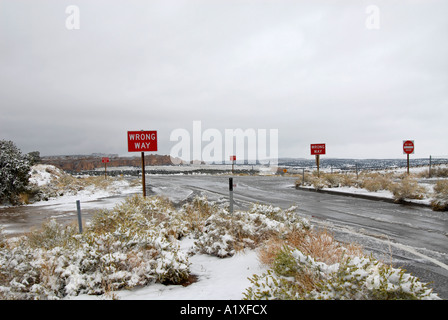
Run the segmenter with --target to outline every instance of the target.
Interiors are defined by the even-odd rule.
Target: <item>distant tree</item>
[[[40,152],[38,151],[32,151],[34,152],[29,152],[28,155],[27,154],[31,166],[33,166],[33,165],[41,162]]]
[[[14,204],[17,202],[17,197],[19,193],[25,191],[29,181],[30,173],[30,162],[27,155],[23,155],[19,149],[15,145],[12,141],[0,140],[0,203],[8,201]]]

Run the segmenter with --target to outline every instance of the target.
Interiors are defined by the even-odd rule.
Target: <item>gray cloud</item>
[[[380,29],[371,31],[365,27],[369,1],[345,1],[335,4],[331,1],[188,1],[33,1],[1,0],[0,5],[0,138],[13,140],[25,152],[39,150],[43,154],[70,154],[100,152],[127,154],[126,130],[159,130],[159,153],[168,154],[174,143],[169,141],[169,134],[176,128],[192,129],[193,120],[201,120],[203,128],[216,128],[224,134],[224,129],[279,129],[279,156],[309,157],[309,143],[327,142],[327,156],[364,158],[402,157],[401,144],[403,139],[415,139],[417,157],[448,153],[446,120],[448,115],[448,51],[446,39],[448,24],[445,16],[448,6],[444,1],[374,1],[380,11]],[[77,5],[80,10],[80,30],[67,30],[65,23],[68,16],[65,10],[68,5]]]

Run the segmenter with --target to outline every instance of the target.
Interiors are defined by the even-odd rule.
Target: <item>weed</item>
[[[441,180],[437,181],[433,189],[434,193],[434,197],[431,201],[431,206],[433,210],[438,211],[448,211],[448,179],[443,179],[445,180]]]
[[[425,196],[427,191],[426,188],[418,184],[418,183],[415,179],[411,177],[405,176],[400,182],[396,183],[392,183],[389,187],[389,189],[393,194],[396,202],[401,202],[406,199],[423,199]]]
[[[251,286],[244,292],[244,299],[251,299],[349,299],[385,300],[394,299],[440,299],[437,295],[417,278],[405,273],[403,269],[395,269],[372,258],[352,256],[347,254],[338,263],[328,264],[315,260],[312,256],[304,254],[300,250],[284,245],[275,258],[271,269],[261,275],[254,275],[250,278]]]

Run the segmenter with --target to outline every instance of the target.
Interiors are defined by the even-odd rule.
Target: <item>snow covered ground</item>
[[[54,205],[61,209],[65,205],[71,206],[77,199],[84,203],[89,203],[98,199],[102,199],[116,195],[120,195],[133,194],[141,191],[141,185],[131,187],[128,181],[124,180],[114,180],[107,189],[98,189],[93,186],[90,186],[74,194],[66,194],[60,197],[56,197],[44,202],[37,202],[31,205],[37,206],[42,205]],[[37,165],[33,167],[30,182],[39,186],[43,186],[50,183],[54,179],[63,174],[61,170],[49,165]],[[328,191],[364,195],[381,198],[393,199],[394,197],[391,191],[387,190],[381,190],[374,192],[361,188],[349,187],[342,186],[337,188],[322,188]],[[155,169],[162,170],[168,172],[181,168],[186,172],[198,168],[194,166],[177,167],[179,166],[156,166]],[[434,184],[429,181],[435,182],[438,178],[426,179],[426,182],[420,182],[419,184],[425,187],[429,194],[431,194]],[[268,167],[256,166],[256,169],[259,170],[260,175],[272,175],[275,171]],[[411,168],[410,173],[418,173],[429,170],[427,166]],[[421,200],[410,199],[411,202],[429,205],[431,198],[426,198]],[[396,168],[393,172],[400,173],[404,173],[407,168]],[[229,167],[225,165],[219,166],[215,165],[211,166],[207,167],[221,169]],[[313,186],[305,186],[302,188],[313,188]],[[329,169],[321,171],[329,173]],[[248,170],[252,167],[246,165]],[[113,206],[113,202],[109,205]],[[379,173],[383,172],[380,169]]]
[[[325,187],[320,190],[322,190],[336,193],[347,194],[351,194],[355,196],[358,195],[362,195],[371,197],[375,197],[379,199],[388,199],[393,200],[394,196],[392,192],[388,190],[379,190],[374,192],[366,190],[365,188],[349,187],[344,186],[346,187],[328,188]],[[418,204],[430,205],[431,198],[420,199],[408,199],[405,201]],[[420,184],[425,186],[428,190],[432,190],[433,185],[429,184]],[[304,186],[300,188],[314,190],[314,186]]]
[[[70,210],[73,208],[73,204],[78,200],[80,200],[84,208],[94,208],[99,205],[94,202],[100,199],[105,199],[114,196],[120,196],[124,197],[128,195],[138,193],[141,189],[140,185],[131,186],[128,180],[111,178],[109,176],[110,181],[106,188],[98,188],[94,185],[88,185],[81,190],[65,192],[62,196],[51,197],[46,201],[39,201],[28,205],[31,206],[51,206],[55,209],[60,210]],[[44,165],[40,164],[32,167],[31,173],[30,182],[41,187],[47,185],[51,184],[54,179],[57,179],[65,174],[63,171],[51,165]],[[118,199],[114,199],[111,201],[105,201],[101,203],[101,208],[112,208],[116,203]]]
[[[255,250],[246,250],[226,259],[221,259],[213,256],[202,254],[195,254],[189,258],[191,273],[197,277],[197,281],[188,286],[155,284],[145,287],[128,290],[121,290],[113,293],[114,297],[123,300],[155,300],[159,299],[168,300],[238,300],[242,299],[244,290],[251,285],[248,278],[255,274],[264,272],[267,268],[260,264]],[[73,210],[75,201],[80,199],[83,209],[111,209],[125,197],[129,195],[141,192],[141,185],[131,186],[127,180],[116,180],[105,190],[97,189],[93,186],[89,186],[82,190],[72,193],[66,193],[61,196],[51,198],[47,201],[41,201],[28,205],[34,207],[44,206],[52,208],[55,212]],[[62,174],[59,170],[52,166],[44,165],[33,166],[30,182],[40,186],[45,186]],[[69,299],[78,299],[85,300],[110,299],[111,296],[80,295],[74,297],[70,295]],[[180,242],[181,249],[187,252],[193,245],[194,239],[186,238]]]
[[[113,297],[122,300],[156,300],[160,299],[167,300],[239,300],[243,297],[243,293],[250,285],[249,277],[265,272],[268,268],[259,262],[256,251],[247,249],[229,258],[221,259],[213,256],[197,253],[189,258],[191,265],[191,273],[197,277],[196,281],[187,286],[154,284],[149,286],[113,292]],[[112,183],[112,187],[107,190],[98,190],[92,187],[88,187],[74,194],[65,194],[59,197],[53,198],[48,201],[34,203],[29,206],[51,205],[56,210],[61,210],[73,207],[73,203],[77,200],[81,200],[84,208],[111,208],[117,203],[121,201],[122,197],[111,198],[110,201],[102,202],[95,201],[117,195],[126,196],[126,195],[140,192],[141,186],[132,186],[125,180],[117,180]],[[54,177],[44,167],[36,169],[31,179],[35,184],[42,186],[50,182]],[[392,194],[388,191],[369,192],[363,189],[343,187],[341,188],[333,188],[329,190],[350,193],[359,193],[382,197],[393,198]],[[181,249],[187,252],[193,245],[194,240],[188,237],[180,241]],[[69,299],[108,299],[112,296],[80,295]]]
[[[245,250],[245,251],[225,259],[203,254],[195,254],[188,259],[191,264],[191,273],[197,277],[197,281],[187,286],[173,285],[153,284],[149,286],[127,290],[121,290],[113,293],[120,300],[241,300],[243,297],[243,293],[250,285],[248,278],[256,274],[260,274],[266,271],[266,267],[261,265],[259,261],[255,250]],[[92,300],[104,299],[109,297],[86,295],[75,296],[69,299]],[[181,248],[186,251],[193,245],[194,240],[190,238],[186,238],[181,241]]]

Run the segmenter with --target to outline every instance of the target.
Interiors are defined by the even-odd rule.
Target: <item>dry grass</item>
[[[265,242],[258,251],[258,257],[261,263],[269,267],[274,273],[267,273],[281,275],[280,279],[276,279],[268,276],[266,286],[258,290],[261,278],[255,277],[250,282],[257,283],[255,291],[251,287],[247,292],[246,297],[253,298],[263,294],[268,298],[274,297],[278,299],[294,299],[304,297],[310,292],[317,290],[319,291],[322,286],[322,280],[318,273],[312,270],[307,268],[305,264],[298,264],[291,252],[296,249],[305,255],[311,257],[314,261],[323,263],[327,265],[332,265],[338,263],[342,266],[351,256],[361,257],[365,256],[360,246],[355,244],[344,245],[336,241],[331,233],[327,229],[316,231],[311,229],[305,230],[292,230],[283,240],[277,237],[272,237]],[[266,290],[269,285],[270,281],[278,282],[276,289]]]
[[[360,178],[360,187],[372,192],[375,192],[381,190],[387,190],[392,183],[392,178],[390,174],[370,173],[366,173],[368,174],[362,174]]]
[[[429,178],[430,176],[433,177],[448,178],[448,167],[434,166],[431,169],[431,175],[429,175],[429,169],[423,171],[418,174],[418,177],[423,178]]]
[[[413,173],[408,174],[404,172],[399,173],[395,172],[363,172],[359,174],[357,179],[355,174],[347,173],[343,174],[339,173],[321,173],[319,178],[315,172],[312,174],[305,174],[305,177],[299,176],[295,183],[297,188],[303,185],[312,186],[317,190],[325,188],[344,187],[356,187],[365,189],[371,192],[376,192],[382,190],[390,191],[397,203],[401,203],[407,200],[421,200],[427,198],[431,198],[431,207],[436,211],[444,211],[448,210],[448,180],[444,179],[436,182],[434,189],[434,193],[429,192],[425,186],[419,183],[418,178],[427,177],[427,172]],[[448,168],[434,168],[432,177],[436,176],[440,177],[447,174]]]
[[[445,180],[441,180],[437,181],[434,187],[434,191],[436,194],[436,196],[440,196],[443,197],[448,198],[448,179],[443,179]]]
[[[194,198],[192,202],[188,203],[183,206],[182,218],[186,224],[189,230],[196,232],[202,232],[205,226],[205,222],[211,215],[217,211],[217,207],[216,207],[205,199],[199,198]]]
[[[335,240],[332,234],[326,229],[319,231],[300,229],[302,230],[295,230],[290,233],[283,239],[274,236],[267,240],[258,252],[258,257],[260,262],[270,267],[277,257],[279,253],[285,245],[298,249],[303,253],[312,257],[317,261],[323,262],[327,264],[333,264],[342,261],[346,255],[354,255],[359,256],[363,255],[363,250],[358,244],[349,244],[345,246]]]
[[[433,210],[438,211],[448,211],[448,179],[443,179],[445,180],[441,180],[437,181],[434,187],[434,198],[431,202],[431,206]]]
[[[412,177],[405,176],[401,181],[397,183],[393,183],[389,186],[389,190],[394,194],[395,201],[400,202],[406,199],[423,199],[427,192],[426,188],[418,184],[417,180]]]

